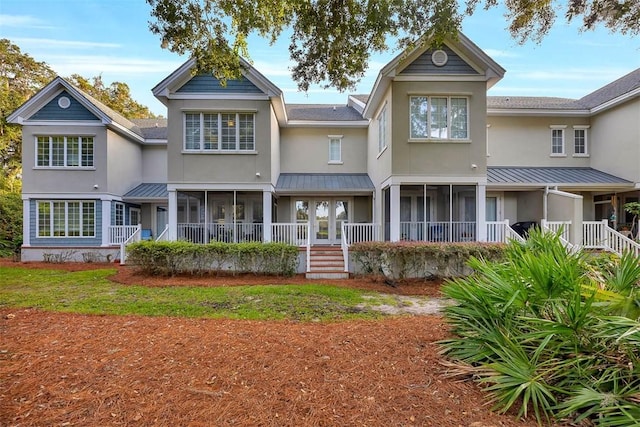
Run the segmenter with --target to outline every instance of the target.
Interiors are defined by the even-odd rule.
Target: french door
[[[348,222],[349,218],[351,202],[348,198],[316,198],[312,199],[296,200],[294,207],[295,211],[295,216],[298,221],[308,221],[311,225],[311,240],[312,244],[340,244],[341,238],[342,224]]]

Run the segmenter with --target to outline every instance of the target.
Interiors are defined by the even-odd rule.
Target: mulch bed
[[[448,336],[447,328],[440,316],[405,316],[376,321],[346,321],[331,323],[298,323],[290,321],[244,321],[126,316],[92,316],[44,312],[31,309],[14,309],[0,308],[0,426],[17,426],[436,426],[443,427],[536,426],[535,421],[517,421],[513,416],[493,414],[485,403],[486,395],[474,384],[448,380],[436,342]],[[240,277],[162,278],[145,277],[128,268],[118,266],[114,281],[152,286],[202,285],[225,286],[252,283],[275,283],[273,277],[244,276]],[[390,293],[436,295],[439,283],[402,283],[394,289],[377,280],[354,279],[330,284],[361,287]],[[63,268],[68,270],[105,267],[99,264],[11,264],[35,268]],[[302,283],[306,279],[298,276],[277,283]]]

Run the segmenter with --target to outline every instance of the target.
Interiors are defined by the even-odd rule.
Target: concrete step
[[[312,271],[306,273],[306,278],[315,280],[320,279],[349,279],[349,273],[342,271],[343,272],[337,271],[328,271],[316,272]]]

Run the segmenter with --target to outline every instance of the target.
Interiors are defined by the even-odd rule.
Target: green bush
[[[228,243],[214,242],[204,245],[181,241],[167,242],[141,241],[127,245],[128,262],[138,266],[146,274],[170,276],[180,274],[202,275],[214,272],[266,274],[289,276],[295,274],[298,260],[298,251],[297,247],[280,243]]]
[[[635,426],[640,418],[640,328],[640,260],[629,252],[621,257],[595,256],[567,251],[557,235],[533,230],[525,244],[512,243],[507,246],[504,260],[499,262],[471,259],[471,266],[476,274],[448,282],[442,289],[444,295],[454,300],[455,304],[444,310],[455,337],[441,343],[455,370],[488,385],[496,409],[506,411],[516,406],[523,417],[533,412],[539,423],[547,425],[549,420],[571,418],[577,423],[587,419],[588,425],[611,426]]]
[[[0,189],[0,257],[7,257],[19,253],[22,243],[22,223],[23,205],[20,193],[10,192],[6,192]]]
[[[365,242],[353,244],[350,248],[350,253],[363,274],[383,275],[392,279],[442,277],[452,277],[469,274],[471,270],[467,268],[469,258],[473,257],[491,260],[501,259],[505,246],[505,244],[473,242],[447,243],[413,242]]]

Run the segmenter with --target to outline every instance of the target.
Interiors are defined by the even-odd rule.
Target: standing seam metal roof
[[[621,184],[633,184],[632,182],[604,172],[588,167],[487,167],[487,178],[489,184],[498,184],[502,183],[515,184]]]
[[[276,186],[276,191],[313,191],[317,192],[322,191],[374,191],[374,186],[371,180],[367,174],[327,174],[305,173],[282,173],[279,177]]]

